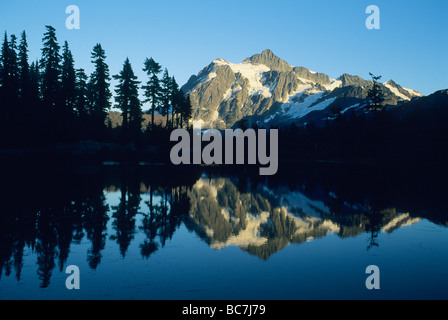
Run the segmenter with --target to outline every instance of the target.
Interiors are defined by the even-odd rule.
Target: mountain
[[[216,59],[196,75],[192,76],[182,89],[185,93],[189,94],[193,108],[193,121],[202,121],[202,126],[222,129],[232,127],[241,119],[246,119],[252,124],[256,123],[260,126],[266,126],[287,124],[293,122],[305,122],[318,118],[328,117],[330,111],[336,109],[343,112],[351,108],[361,108],[365,105],[368,92],[374,82],[365,80],[358,76],[344,74],[336,79],[331,79],[327,74],[311,71],[304,67],[294,67],[275,55],[271,50],[265,50],[260,54],[256,54],[240,63],[231,63],[222,59]],[[391,80],[380,85],[386,96],[385,103],[391,106],[395,106],[405,101],[409,101],[423,95],[413,90],[404,88]]]
[[[351,203],[340,201],[339,196],[332,192],[328,194],[312,195],[303,190],[292,191],[286,186],[279,186],[274,189],[265,186],[261,186],[249,192],[241,192],[231,178],[200,178],[187,194],[190,200],[189,217],[192,221],[188,225],[190,229],[194,231],[213,249],[220,249],[231,246],[236,246],[262,259],[266,260],[274,254],[290,244],[299,244],[307,242],[333,234],[341,238],[358,236],[369,231],[374,223],[377,229],[389,234],[400,228],[419,222],[422,218],[413,216],[408,212],[401,212],[395,208],[380,209],[378,216],[372,214],[365,204],[356,202]],[[336,216],[331,205],[339,201],[341,205],[337,206],[339,212]]]

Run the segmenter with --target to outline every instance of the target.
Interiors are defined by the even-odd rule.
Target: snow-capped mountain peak
[[[278,57],[270,50],[265,50],[260,54],[256,54],[239,63],[233,63],[220,58],[215,60],[196,75],[192,76],[183,89],[190,97],[193,108],[193,120],[197,121],[201,120],[204,126],[223,129],[234,126],[238,121],[244,118],[249,119],[251,123],[262,125],[280,124],[300,121],[305,122],[314,116],[326,116],[332,108],[336,107],[343,111],[352,108],[360,108],[364,106],[368,91],[372,86],[372,82],[365,80],[358,76],[344,74],[334,80],[326,74],[308,70],[304,67],[294,67]],[[423,95],[413,90],[404,88],[391,80],[381,85],[386,96],[386,103],[390,105],[396,105],[402,101],[407,101]]]

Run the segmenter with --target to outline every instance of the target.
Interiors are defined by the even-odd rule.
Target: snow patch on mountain
[[[216,72],[213,72],[209,73],[209,74],[206,80],[206,81],[210,81],[215,78],[217,77],[217,73]]]
[[[280,204],[288,209],[288,211],[294,211],[298,209],[305,215],[308,217],[312,217],[316,218],[321,219],[323,215],[327,215],[330,214],[330,209],[322,201],[310,199],[307,196],[300,192],[290,192],[281,198]]]
[[[332,91],[337,88],[342,86],[342,82],[341,80],[331,79],[331,83],[328,85],[326,85],[324,86],[327,91]]]
[[[340,114],[343,114],[347,112],[348,110],[359,107],[359,106],[362,104],[359,103],[355,104],[346,108],[340,112],[342,113]]]
[[[422,97],[424,96],[420,93],[414,90],[406,88],[402,88],[405,90],[412,96],[421,97]]]
[[[311,80],[299,77],[296,78],[298,79],[303,83],[308,84],[312,84],[312,85],[316,83],[312,81]]]
[[[282,109],[284,114],[288,117],[294,119],[305,116],[311,112],[316,111],[323,110],[333,103],[337,98],[337,97],[326,99],[318,103],[317,102],[322,99],[326,92],[320,92],[307,96],[303,101],[297,102],[291,101],[282,105]]]
[[[406,101],[412,100],[410,98],[406,96],[399,92],[399,90],[391,85],[387,82],[383,84],[394,94],[400,98]]]
[[[291,103],[298,100],[306,91],[312,88],[312,85],[308,84],[304,85],[301,84],[292,92],[288,96],[283,102],[284,103]]]
[[[217,65],[226,65],[230,67],[234,73],[240,73],[244,78],[248,79],[250,86],[249,95],[253,95],[259,93],[261,93],[264,97],[268,98],[272,96],[270,88],[263,85],[262,82],[263,77],[263,73],[270,71],[270,68],[262,64],[255,65],[247,62],[236,64],[228,62],[222,59],[218,59],[213,62]]]
[[[269,212],[262,212],[256,215],[248,213],[247,212],[245,217],[246,227],[237,234],[231,235],[226,241],[220,242],[215,242],[211,244],[211,248],[216,249],[221,249],[225,247],[233,246],[237,246],[241,248],[246,248],[250,246],[260,246],[267,243],[268,239],[265,237],[260,235],[260,226],[267,223],[270,216]]]
[[[225,93],[223,97],[223,101],[226,101],[230,99],[233,95],[242,90],[242,88],[239,84],[237,87],[233,88],[229,88],[226,93]]]

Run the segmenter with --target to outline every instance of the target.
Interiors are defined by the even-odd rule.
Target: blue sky
[[[368,78],[370,72],[383,76],[383,82],[392,79],[403,86],[428,94],[440,89],[448,88],[448,0],[415,1],[411,0],[307,0],[220,0],[129,0],[125,1],[83,0],[57,0],[17,1],[0,1],[0,31],[19,35],[23,30],[27,31],[31,60],[40,57],[41,41],[46,25],[55,26],[60,44],[67,40],[75,58],[76,67],[91,72],[90,54],[95,43],[101,43],[106,52],[111,74],[117,74],[128,56],[141,82],[147,80],[142,70],[144,58],[152,57],[168,69],[181,85],[216,58],[222,58],[237,63],[254,54],[268,48],[293,66],[303,66],[311,70],[325,73],[334,78],[346,73]],[[367,6],[374,4],[381,9],[381,30],[368,30],[365,26]],[[65,28],[66,7],[73,4],[79,6],[81,30],[69,30]]]

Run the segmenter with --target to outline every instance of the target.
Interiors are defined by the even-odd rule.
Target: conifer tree
[[[95,69],[91,75],[88,87],[89,87],[89,94],[91,106],[91,116],[95,130],[99,133],[105,128],[105,122],[110,105],[110,99],[112,95],[110,89],[110,79],[109,68],[105,61],[106,57],[105,52],[99,43],[94,48],[91,56]]]
[[[25,30],[21,36],[21,41],[19,46],[18,63],[18,68],[19,94],[20,102],[22,110],[24,110],[27,115],[30,110],[30,106],[33,102],[31,94],[32,90],[31,86],[32,86],[31,82],[30,73],[30,68],[28,60],[28,47]]]
[[[136,137],[141,132],[142,114],[141,104],[138,95],[139,82],[133,71],[132,67],[128,58],[127,58],[124,63],[122,71],[117,75],[113,76],[114,79],[119,81],[115,91],[116,95],[115,99],[117,103],[117,107],[122,111],[122,126],[125,136],[129,132],[132,137]]]
[[[18,125],[21,124],[22,112],[20,104],[20,93],[19,74],[18,55],[18,51],[17,38],[13,33],[10,37],[10,63],[11,81],[10,94],[11,98],[10,107],[13,127],[17,128]]]
[[[0,57],[0,139],[4,138],[5,134],[2,130],[6,130],[7,122],[7,107],[6,98],[5,81],[7,78],[8,71],[7,70],[7,66],[4,65],[7,60],[8,52],[8,44],[7,35],[5,31],[4,41],[1,48]]]
[[[182,97],[179,114],[180,112],[180,124],[182,129],[185,123],[187,126],[189,122],[192,117],[192,113],[193,113],[192,107],[189,95],[185,95],[181,90],[180,93]]]
[[[40,62],[40,66],[42,71],[42,93],[43,103],[49,112],[54,112],[58,103],[58,99],[60,88],[61,60],[60,47],[57,41],[55,29],[51,26],[46,26],[46,32],[44,33],[42,53],[42,58]]]
[[[5,131],[11,126],[12,113],[11,115],[12,109],[11,109],[14,97],[13,92],[13,73],[11,63],[11,58],[10,45],[8,39],[7,33],[5,31],[3,44],[2,44],[0,60],[1,61],[0,80],[1,89],[0,94],[0,124]]]
[[[31,63],[30,68],[29,78],[30,80],[30,101],[37,106],[37,110],[39,110],[40,98],[41,100],[40,89],[41,77],[39,69],[39,63],[40,62],[36,61]]]
[[[18,77],[19,71],[18,67],[17,44],[17,39],[15,35],[11,35],[9,40],[5,31],[4,41],[2,46],[0,58],[2,67],[0,72],[1,90],[1,98],[2,102],[0,108],[0,123],[3,123],[4,128],[13,128],[19,119],[18,115],[20,114],[19,110],[19,81]]]
[[[76,96],[76,72],[74,66],[74,59],[72,54],[69,48],[67,41],[65,41],[63,47],[62,59],[61,82],[61,99],[63,110],[62,115],[63,122],[68,125],[73,121],[74,112]]]
[[[192,109],[189,97],[183,93],[183,92],[179,87],[174,77],[172,77],[171,95],[172,117],[172,128],[174,126],[183,128],[184,124],[188,122],[191,118],[192,113]]]
[[[381,78],[381,76],[376,76],[371,73],[369,73],[372,78],[373,83],[373,87],[368,91],[368,95],[367,98],[370,99],[370,104],[369,102],[368,110],[375,111],[380,111],[384,109],[383,103],[384,101],[384,95],[380,86],[378,82]]]
[[[174,128],[175,124],[175,116],[177,119],[177,116],[180,110],[181,100],[180,94],[181,92],[177,83],[174,76],[171,79],[171,128]]]
[[[163,116],[166,116],[166,126],[168,129],[169,125],[169,119],[171,107],[172,91],[172,80],[167,69],[165,68],[161,81],[161,88],[160,111]]]
[[[18,51],[17,38],[13,33],[10,37],[9,47],[10,57],[9,55],[10,60],[10,64],[11,80],[13,81],[14,87],[14,93],[16,97],[18,97],[19,87],[19,78]]]
[[[88,77],[84,69],[76,69],[75,92],[75,104],[74,106],[75,114],[80,122],[84,123],[87,121],[87,117],[89,113],[88,102],[88,87],[87,83]]]
[[[144,90],[144,95],[146,98],[143,102],[150,102],[151,120],[151,128],[155,127],[154,126],[154,122],[155,112],[158,111],[160,102],[161,94],[161,90],[160,81],[158,75],[161,71],[161,66],[159,63],[155,62],[153,58],[147,58],[144,63],[144,67],[143,69],[147,74],[149,78],[148,82],[142,87]]]

